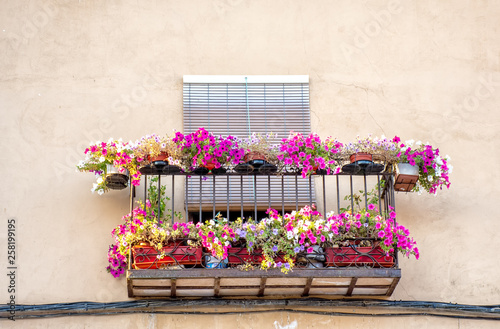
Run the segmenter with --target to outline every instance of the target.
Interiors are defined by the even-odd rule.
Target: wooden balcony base
[[[163,298],[168,297],[181,298],[204,297],[290,297],[327,296],[365,297],[370,296],[386,297],[391,296],[401,276],[401,269],[371,268],[337,268],[315,269],[295,269],[286,275],[277,270],[264,271],[260,270],[243,271],[238,269],[215,269],[193,268],[191,269],[164,269],[142,270],[127,270],[127,277],[128,293],[129,297],[144,298],[158,297]]]

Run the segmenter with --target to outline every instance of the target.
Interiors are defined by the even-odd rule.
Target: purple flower
[[[274,245],[272,249],[273,252],[277,252],[278,250],[278,246],[276,245]]]
[[[273,229],[273,233],[274,235],[278,235],[278,229]]]

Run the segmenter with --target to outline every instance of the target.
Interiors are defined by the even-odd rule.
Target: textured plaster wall
[[[254,1],[232,0],[198,1],[79,1],[59,0],[33,1],[5,0],[0,2],[0,92],[1,130],[0,155],[1,183],[0,265],[6,260],[6,219],[17,219],[17,304],[87,301],[109,302],[127,300],[126,279],[115,280],[105,271],[107,246],[112,242],[109,233],[128,209],[128,194],[125,190],[100,196],[90,193],[92,174],[75,173],[75,166],[89,142],[113,137],[133,140],[148,133],[163,133],[182,128],[182,75],[189,74],[309,74],[313,130],[324,136],[332,135],[344,141],[370,133],[432,142],[453,159],[452,189],[436,196],[398,193],[396,201],[400,221],[409,227],[421,250],[421,260],[401,260],[402,279],[391,299],[422,300],[491,305],[500,301],[498,203],[500,103],[500,4],[496,1]],[[99,327],[127,324],[129,328],[171,326],[207,322],[213,327],[228,328],[228,319],[242,327],[271,328],[297,322],[297,328],[321,326],[384,327],[398,323],[404,328],[449,327],[474,328],[474,322],[428,318],[396,319],[297,317],[274,313],[257,316],[174,317],[147,315],[24,321],[25,327],[66,326],[68,322]],[[0,275],[0,298],[6,302],[7,276]]]

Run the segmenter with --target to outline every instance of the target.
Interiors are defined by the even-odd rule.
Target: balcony
[[[127,274],[128,296],[137,298],[164,297],[186,298],[199,297],[251,297],[296,298],[312,296],[331,296],[360,297],[373,296],[386,297],[391,296],[401,277],[397,252],[386,253],[381,250],[375,238],[358,238],[344,241],[338,244],[323,244],[312,252],[301,251],[295,256],[293,269],[286,274],[277,269],[261,270],[256,266],[263,258],[257,249],[249,254],[241,254],[246,248],[236,245],[229,249],[227,259],[208,264],[211,254],[207,250],[189,247],[180,241],[163,252],[160,260],[155,249],[138,246],[130,253]],[[339,175],[329,175],[321,172],[303,179],[297,172],[278,173],[274,170],[262,170],[250,172],[231,170],[197,176],[181,172],[174,167],[166,166],[162,168],[146,167],[140,171],[146,176],[156,176],[171,194],[170,209],[173,218],[176,211],[176,192],[184,190],[184,216],[201,222],[215,217],[216,212],[228,217],[236,216],[259,218],[263,210],[271,207],[282,212],[296,210],[303,206],[304,198],[299,201],[299,191],[306,192],[309,205],[314,204],[324,214],[332,210],[340,214],[342,208],[354,209],[355,202],[369,207],[369,189],[375,185],[374,193],[378,196],[378,209],[389,211],[394,208],[394,178],[392,173],[372,171],[368,168],[346,168]],[[131,189],[131,208],[137,192]],[[244,182],[251,182],[252,189],[248,189]],[[144,196],[148,187],[144,183]]]

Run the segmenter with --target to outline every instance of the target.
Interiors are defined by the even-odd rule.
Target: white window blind
[[[275,143],[287,137],[291,130],[305,134],[310,134],[309,85],[308,76],[184,76],[183,101],[184,133],[192,133],[202,126],[216,135],[231,135],[246,139],[253,132],[262,134],[271,133],[276,134]],[[211,210],[215,203],[218,212],[227,209],[227,201],[231,210],[239,209],[243,203],[243,209],[253,209],[255,205],[262,211],[270,206],[281,211],[283,204],[286,209],[293,209],[314,202],[314,182],[300,177],[287,176],[282,183],[281,177],[253,176],[236,177],[216,176],[201,181],[199,177],[193,176],[187,180],[187,205],[189,209],[198,210],[200,206],[205,210]],[[243,196],[239,185],[243,183]]]

